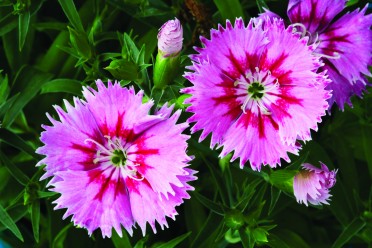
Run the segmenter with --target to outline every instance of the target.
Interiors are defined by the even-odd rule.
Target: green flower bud
[[[226,226],[234,230],[239,229],[242,225],[243,227],[244,221],[244,217],[242,213],[240,211],[236,210],[232,210],[225,214],[225,222]]]
[[[158,53],[156,59],[154,70],[154,82],[155,88],[164,89],[167,85],[173,81],[175,77],[180,66],[180,61],[179,54],[182,48],[183,36],[183,30],[179,20],[175,18],[175,20],[171,20],[165,23],[160,29],[158,35]]]

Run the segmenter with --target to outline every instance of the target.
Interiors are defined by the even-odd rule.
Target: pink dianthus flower
[[[53,186],[52,190],[61,194],[57,200],[55,209],[67,208],[64,219],[71,215],[75,225],[86,228],[90,236],[94,230],[100,228],[103,236],[111,237],[112,227],[121,237],[122,233],[121,225],[132,235],[132,228],[137,222],[145,236],[147,221],[156,234],[155,221],[162,227],[167,226],[166,216],[174,219],[177,214],[175,207],[181,204],[183,200],[189,198],[187,191],[194,189],[187,183],[197,178],[192,175],[196,172],[187,168],[190,158],[186,153],[188,135],[181,134],[188,125],[184,123],[176,124],[181,112],[177,110],[172,116],[172,107],[164,106],[153,115],[148,114],[153,102],[142,103],[143,92],[136,94],[133,88],[122,88],[118,83],[112,84],[109,80],[107,88],[102,81],[97,80],[97,91],[89,87],[83,89],[84,101],[74,97],[74,106],[65,101],[66,112],[60,106],[55,106],[60,122],[47,115],[53,126],[42,125],[45,130],[41,135],[41,140],[45,145],[37,149],[37,153],[47,156],[37,164],[39,166],[45,164],[46,172],[41,179],[52,177],[48,186]]]
[[[306,163],[302,165],[304,170],[300,171],[294,178],[293,188],[296,199],[298,203],[303,203],[308,207],[308,202],[314,205],[327,204],[330,197],[329,189],[333,187],[336,181],[336,175],[337,171],[334,170],[330,171],[326,165],[320,162],[321,166],[320,169],[310,164]]]
[[[287,14],[292,24],[302,36],[309,36],[309,42],[317,46],[314,51],[314,55],[321,56],[324,64],[320,69],[326,71],[332,81],[326,88],[332,91],[332,97],[328,100],[331,108],[335,102],[342,111],[345,104],[352,106],[350,98],[354,95],[361,97],[366,88],[369,83],[365,76],[372,76],[368,68],[372,63],[372,14],[366,15],[368,4],[361,10],[358,9],[339,16],[346,6],[347,0],[290,0],[288,6]],[[260,17],[266,18],[266,16],[274,18],[279,16],[267,9]]]
[[[299,35],[293,34],[292,26],[286,29],[282,20],[274,18],[265,22],[258,20],[251,20],[246,28],[242,19],[237,19],[234,26],[227,20],[225,29],[219,25],[218,30],[211,30],[211,41],[202,36],[201,40],[204,47],[194,49],[199,53],[190,56],[193,62],[184,76],[194,85],[182,91],[191,95],[184,103],[192,104],[186,110],[195,114],[188,121],[197,123],[191,128],[192,133],[203,129],[199,140],[205,139],[211,133],[211,149],[216,145],[224,147],[220,155],[223,157],[235,150],[232,160],[240,157],[240,164],[241,168],[249,160],[253,170],[260,170],[261,166],[267,164],[273,167],[281,163],[281,158],[289,162],[288,152],[297,154],[299,147],[298,139],[305,141],[311,139],[310,129],[317,130],[317,126],[328,107],[327,100],[330,96],[330,92],[324,89],[329,81],[323,73],[319,74],[314,73],[322,64],[317,57],[311,55],[315,47],[307,45],[308,37],[300,39]]]

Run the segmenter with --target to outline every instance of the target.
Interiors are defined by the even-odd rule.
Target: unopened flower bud
[[[176,17],[174,20],[170,20],[163,24],[159,31],[157,38],[158,38],[158,50],[160,54],[164,57],[174,56],[178,55],[181,50],[182,50],[183,38],[183,29],[180,22]]]
[[[173,81],[176,76],[180,66],[180,61],[179,54],[182,49],[183,35],[183,30],[179,20],[176,18],[167,22],[160,28],[158,35],[158,53],[156,59],[154,70],[154,84],[155,88],[159,89],[163,89],[169,84]]]
[[[294,178],[293,186],[294,192],[296,199],[299,203],[304,203],[307,207],[308,202],[314,205],[328,204],[327,200],[328,201],[330,197],[329,189],[335,185],[336,179],[336,175],[337,171],[334,170],[330,171],[326,165],[320,162],[322,168],[318,168],[310,164],[305,163],[302,166],[304,170],[300,171]]]

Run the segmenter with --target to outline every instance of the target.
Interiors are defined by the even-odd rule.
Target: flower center
[[[278,80],[272,76],[270,71],[260,71],[258,67],[256,67],[253,73],[250,71],[246,73],[246,75],[235,82],[234,85],[238,87],[239,92],[244,89],[245,94],[242,91],[242,95],[245,95],[244,98],[241,108],[244,114],[246,113],[248,109],[252,112],[259,113],[266,115],[270,115],[272,113],[268,110],[267,106],[269,106],[272,100],[269,96],[270,93],[278,93],[277,90],[279,86]]]
[[[111,162],[116,166],[124,166],[126,165],[127,157],[126,152],[121,150],[114,150],[111,158]]]
[[[254,82],[248,86],[248,93],[250,93],[252,99],[261,99],[263,97],[265,88],[264,87],[263,85],[258,82]]]
[[[143,175],[138,176],[137,168],[141,164],[135,163],[128,158],[127,151],[129,145],[121,139],[117,137],[112,138],[109,136],[104,136],[107,140],[104,145],[92,139],[86,139],[84,143],[91,142],[97,146],[97,150],[96,157],[93,161],[94,164],[100,163],[101,167],[105,168],[113,166],[119,169],[121,173],[124,177],[128,177],[135,180],[140,181],[144,179]]]

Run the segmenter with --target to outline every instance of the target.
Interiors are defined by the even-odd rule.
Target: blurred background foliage
[[[81,96],[81,86],[90,85],[98,78],[119,80],[123,86],[130,84],[145,91],[148,97],[153,97],[159,106],[166,102],[175,103],[177,108],[184,109],[183,100],[188,96],[180,95],[179,89],[190,84],[182,77],[184,66],[191,63],[186,55],[194,53],[192,47],[200,45],[199,38],[200,34],[208,37],[210,28],[216,28],[218,24],[242,15],[247,24],[250,17],[255,17],[265,7],[285,16],[288,1],[270,0],[109,0],[105,1],[93,0],[78,1],[68,0],[0,0],[0,7],[0,247],[222,247],[252,247],[256,246],[285,247],[372,247],[372,95],[366,92],[363,99],[353,98],[353,108],[346,107],[344,113],[335,108],[324,118],[317,133],[313,133],[313,141],[306,143],[298,157],[292,155],[292,164],[283,164],[282,168],[275,169],[265,168],[260,173],[252,171],[248,164],[242,171],[236,162],[230,163],[228,158],[218,159],[219,151],[211,151],[208,140],[198,144],[198,133],[189,140],[189,154],[196,155],[191,167],[199,171],[198,180],[192,183],[196,189],[191,198],[178,208],[179,215],[175,221],[169,220],[169,228],[154,235],[149,229],[145,238],[137,228],[132,236],[118,237],[115,233],[111,239],[102,239],[100,231],[95,231],[90,238],[84,229],[73,226],[69,219],[62,220],[63,210],[53,211],[52,203],[58,196],[46,189],[46,182],[39,180],[43,170],[34,166],[42,158],[34,152],[41,144],[39,138],[42,124],[47,124],[46,111],[55,116],[52,105],[61,104],[63,99],[70,101],[74,95]],[[182,64],[174,83],[161,92],[152,91],[152,71],[157,49],[157,33],[160,26],[175,16],[182,22],[184,30],[184,44]],[[301,163],[308,162],[318,165],[318,161],[324,161],[331,169],[338,168],[337,183],[331,191],[333,195],[330,206],[319,207],[298,205],[293,197],[292,178]],[[366,6],[367,1],[352,0],[347,3],[353,8]],[[184,113],[180,121],[185,121],[190,114]]]

